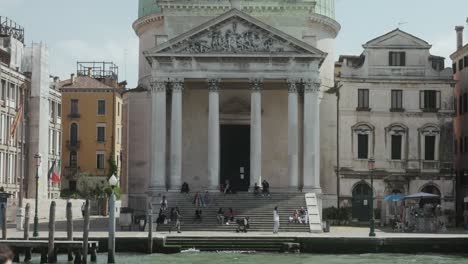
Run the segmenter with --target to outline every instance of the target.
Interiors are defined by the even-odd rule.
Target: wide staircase
[[[255,196],[251,193],[241,193],[224,195],[220,193],[215,193],[211,194],[211,204],[201,208],[202,210],[202,219],[201,223],[194,223],[195,209],[195,205],[193,204],[194,194],[167,193],[166,197],[168,201],[169,208],[167,214],[169,215],[170,208],[178,206],[181,214],[181,227],[182,231],[230,231],[235,232],[237,227],[237,223],[222,224],[218,224],[216,218],[218,209],[222,207],[225,213],[231,207],[234,212],[235,218],[250,217],[250,227],[249,231],[258,232],[272,232],[273,224],[273,211],[275,206],[278,206],[280,217],[280,232],[309,232],[309,225],[303,224],[289,224],[288,219],[295,209],[306,208],[306,203],[304,194],[284,193],[273,193],[269,196]],[[153,219],[155,220],[159,211],[159,202],[161,198],[157,197],[153,201],[154,214]],[[174,223],[168,223],[170,224],[158,226],[158,231],[168,230]]]

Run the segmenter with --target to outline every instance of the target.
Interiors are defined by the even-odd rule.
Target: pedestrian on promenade
[[[166,198],[166,196],[163,196],[160,202],[160,208],[164,211],[166,210],[168,206],[168,202]]]
[[[178,207],[176,207],[175,210],[174,214],[175,224],[174,226],[177,231],[177,233],[181,233],[180,228],[181,225],[180,220],[181,217],[180,212]],[[171,231],[171,230],[172,229],[168,230]]]
[[[14,256],[12,251],[8,246],[4,244],[0,244],[0,264],[10,264],[14,263],[12,261]]]
[[[86,216],[85,215],[85,208],[86,206],[84,201],[81,207],[82,217]]]
[[[279,230],[280,222],[280,217],[278,212],[278,208],[277,205],[274,209],[273,215],[274,213],[273,219],[274,221],[273,234],[277,234]]]

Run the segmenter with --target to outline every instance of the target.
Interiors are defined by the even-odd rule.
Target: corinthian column
[[[298,122],[299,124],[298,115],[298,97],[297,80],[291,79],[288,82],[288,165],[289,187],[290,191],[297,191],[299,184],[299,143]]]
[[[321,192],[320,179],[320,135],[319,102],[320,82],[318,79],[314,80],[307,79],[304,83],[304,138],[303,142],[304,156],[304,167],[303,171],[304,175],[304,191],[311,192]]]
[[[171,128],[171,175],[170,184],[172,190],[178,190],[182,183],[182,93],[184,84],[183,80],[175,80],[172,84],[172,95]]]
[[[208,79],[209,101],[209,110],[208,137],[208,165],[209,187],[210,190],[217,190],[218,188],[220,177],[219,178],[220,164],[220,134],[219,111],[219,87],[220,79]]]
[[[263,81],[259,79],[251,79],[251,127],[250,132],[251,136],[250,145],[251,143],[250,156],[250,185],[253,189],[255,183],[261,184],[262,162],[262,110],[261,95],[261,91],[263,87]]]
[[[152,144],[151,149],[152,151],[151,156],[152,160],[151,171],[151,176],[149,190],[153,196],[159,192],[165,191],[166,187],[165,171],[166,147],[166,82],[161,80],[157,80],[151,83],[152,109]]]

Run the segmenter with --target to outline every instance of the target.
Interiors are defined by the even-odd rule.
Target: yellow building
[[[111,159],[117,167],[117,176],[120,176],[121,158],[122,116],[122,99],[121,94],[125,87],[125,83],[118,83],[116,73],[107,74],[93,66],[84,71],[79,68],[77,78],[72,74],[71,78],[62,84],[63,134],[62,170],[64,177],[62,181],[62,189],[73,191],[80,190],[78,178],[91,176],[103,184],[111,172]]]

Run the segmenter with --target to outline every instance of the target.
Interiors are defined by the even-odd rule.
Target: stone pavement
[[[237,237],[247,236],[278,237],[330,237],[337,238],[341,237],[346,238],[368,238],[369,228],[365,227],[342,227],[332,226],[329,233],[316,234],[312,233],[283,232],[275,235],[269,232],[250,232],[246,234],[231,232],[184,232],[182,227],[182,233],[171,232],[170,236],[197,236],[204,237],[208,236]],[[376,228],[376,237],[381,238],[468,238],[468,233],[462,229],[450,229],[444,233],[397,233],[393,232],[388,228]],[[108,227],[108,218],[104,217],[92,217],[90,221],[90,237],[107,237]],[[147,237],[147,232],[137,232],[137,226],[134,226],[133,231],[121,231],[117,222],[117,237],[129,237],[140,238]],[[56,238],[66,237],[66,221],[56,221]],[[23,238],[23,231],[17,231],[13,224],[8,224],[8,238]],[[82,237],[83,219],[79,218],[74,221],[74,237]],[[39,227],[40,238],[48,238],[48,222],[41,221]],[[166,231],[161,232],[154,232],[153,237],[165,237],[170,234]],[[32,237],[33,225],[31,222],[30,233],[30,237]]]

